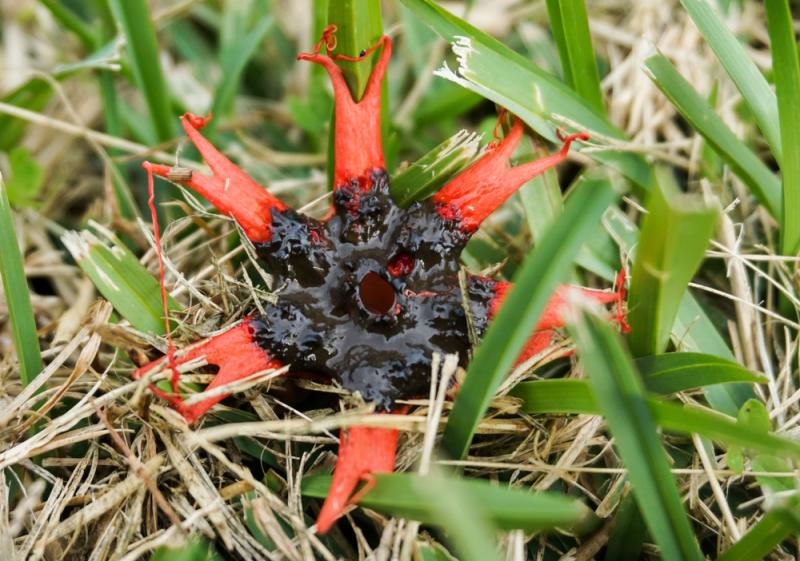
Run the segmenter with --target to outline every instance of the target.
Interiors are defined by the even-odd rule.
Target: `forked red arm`
[[[618,274],[613,291],[593,289],[570,285],[561,285],[557,287],[551,296],[536,326],[532,335],[517,360],[517,365],[542,352],[552,344],[556,329],[565,326],[565,313],[569,310],[571,294],[576,293],[583,297],[603,305],[616,304],[613,320],[618,324],[623,332],[628,333],[629,327],[625,318],[625,311],[624,306],[627,293],[625,287],[625,269]],[[507,295],[514,283],[497,281],[494,286],[494,297],[490,304],[490,318],[494,318],[499,311]]]
[[[170,366],[169,355],[165,356],[139,368],[133,374],[134,379],[140,379],[153,369],[177,367],[202,358],[208,364],[218,366],[219,369],[206,391],[246,378],[258,372],[281,368],[283,364],[270,356],[266,351],[257,344],[253,337],[254,330],[248,317],[236,326],[184,349],[176,355],[174,363]],[[214,396],[187,407],[180,396],[167,393],[151,385],[151,390],[157,395],[171,402],[189,423],[196,421],[214,405],[228,396],[228,394]]]
[[[235,219],[252,241],[263,243],[271,240],[271,209],[282,211],[288,208],[285,204],[257,183],[214,147],[199,131],[211,117],[200,117],[187,113],[181,119],[184,130],[210,167],[213,173],[210,177],[193,171],[189,180],[177,180],[183,185],[195,191],[211,203],[224,214]],[[168,179],[173,179],[170,166],[146,162],[142,165],[149,172]]]
[[[371,171],[384,168],[381,129],[381,86],[392,52],[392,44],[388,36],[382,37],[376,45],[369,49],[368,54],[381,45],[382,53],[370,76],[364,95],[360,101],[355,101],[351,95],[342,71],[336,63],[337,59],[356,61],[362,60],[366,55],[357,58],[347,57],[341,55],[333,56],[326,52],[334,48],[336,42],[331,42],[336,27],[329,26],[313,53],[302,53],[297,55],[298,60],[309,61],[322,65],[329,75],[333,87],[335,104],[335,133],[334,146],[335,160],[333,185],[335,189],[356,181],[366,189],[372,186],[367,180]],[[324,45],[326,53],[319,52]]]
[[[457,220],[462,231],[471,232],[477,229],[482,221],[486,218],[520,187],[526,182],[563,161],[567,157],[572,141],[577,140],[587,140],[589,136],[584,133],[570,135],[564,138],[564,144],[559,152],[528,163],[512,167],[507,165],[523,134],[523,123],[517,118],[513,127],[505,139],[497,146],[491,149],[476,162],[449,182],[433,196],[433,200],[438,206],[438,212],[446,219]]]
[[[373,474],[394,472],[394,470],[399,431],[394,429],[355,426],[348,429],[342,429],[340,433],[340,443],[337,460],[331,485],[317,520],[317,528],[320,533],[326,533],[344,513],[347,507],[356,503],[374,486]],[[358,493],[354,494],[356,488],[362,481],[366,484]]]

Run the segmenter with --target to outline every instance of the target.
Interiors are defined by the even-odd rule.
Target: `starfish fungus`
[[[427,395],[433,354],[457,354],[461,365],[465,367],[470,355],[469,325],[480,338],[511,285],[476,275],[468,276],[465,292],[459,284],[460,252],[481,223],[523,183],[564,160],[573,141],[588,138],[583,133],[565,137],[561,151],[536,161],[513,167],[507,165],[524,131],[518,118],[507,136],[433,196],[402,209],[391,199],[381,143],[381,85],[393,48],[387,36],[366,53],[382,49],[361,101],[352,98],[336,59],[361,60],[331,54],[334,28],[329,28],[312,53],[299,54],[298,59],[323,65],[331,79],[335,100],[335,155],[333,207],[324,221],[299,214],[254,181],[215,148],[199,133],[209,119],[187,114],[182,117],[183,128],[212,170],[210,177],[196,172],[177,181],[203,196],[220,211],[236,220],[256,247],[259,258],[281,286],[275,302],[262,302],[262,313],[252,315],[221,334],[179,351],[137,369],[136,378],[169,364],[177,375],[177,366],[199,358],[220,368],[209,389],[288,364],[290,372],[309,372],[329,377],[386,413],[403,410],[397,401]],[[318,518],[318,530],[325,533],[357,497],[352,496],[361,481],[368,482],[359,495],[367,491],[373,474],[393,471],[399,431],[383,428],[355,427],[341,431],[339,455],[330,491]],[[563,287],[556,292],[519,360],[535,355],[550,345],[566,305]],[[190,421],[195,421],[226,395],[216,395],[188,407],[178,398],[176,375],[172,394],[160,391]],[[587,296],[603,303],[621,302],[625,293],[621,283],[615,292],[581,289]],[[169,166],[146,163],[145,168],[152,174],[176,180]]]

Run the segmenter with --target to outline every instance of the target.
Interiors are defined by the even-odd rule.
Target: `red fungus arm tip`
[[[248,318],[234,327],[200,342],[185,349],[176,356],[173,364],[175,368],[194,360],[203,359],[209,364],[218,366],[219,370],[210,384],[206,387],[206,391],[243,379],[262,371],[280,368],[284,365],[272,357],[253,340],[253,329]],[[214,396],[189,406],[185,405],[181,397],[164,392],[151,385],[151,389],[157,395],[170,401],[190,424],[198,419],[214,405],[229,395],[225,394]],[[161,367],[169,367],[169,356],[165,356],[135,370],[133,374],[134,379],[140,379],[152,370]]]
[[[453,179],[434,195],[433,200],[438,206],[439,214],[448,219],[457,220],[462,230],[469,232],[476,230],[482,221],[504,202],[508,197],[527,181],[560,163],[565,159],[574,140],[588,140],[588,135],[584,133],[570,135],[563,139],[564,144],[559,152],[519,166],[509,167],[507,165],[523,133],[523,123],[517,118],[514,125],[508,135],[495,147],[491,149],[475,163]]]
[[[335,49],[335,27],[329,26],[323,34],[323,38],[312,53],[302,53],[297,55],[298,60],[309,61],[322,65],[328,73],[334,90],[335,108],[335,130],[334,149],[335,155],[334,188],[338,188],[355,180],[366,188],[371,188],[371,183],[362,180],[373,170],[385,168],[382,146],[380,117],[381,113],[381,85],[392,51],[391,41],[388,36],[384,36],[361,57],[331,56],[327,51]],[[335,60],[361,61],[379,46],[383,47],[380,58],[372,72],[362,99],[357,102],[352,98],[342,72]],[[319,52],[324,44],[327,53]]]
[[[369,491],[374,483],[373,473],[391,473],[394,468],[399,431],[394,429],[355,426],[348,429],[342,429],[340,433],[340,443],[337,460],[331,485],[317,520],[318,533],[326,533],[344,513],[347,507],[355,503]],[[362,480],[367,484],[354,495],[357,486]]]
[[[187,113],[181,119],[185,132],[212,170],[212,176],[207,176],[193,171],[190,179],[176,179],[179,183],[196,191],[224,214],[235,219],[252,241],[262,243],[271,240],[271,208],[281,211],[288,208],[285,204],[259,185],[219,151],[205,138],[199,132],[212,117],[201,117]],[[175,180],[171,167],[145,162],[142,166],[149,172],[171,180]]]

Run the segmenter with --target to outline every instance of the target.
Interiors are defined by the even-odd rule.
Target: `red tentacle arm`
[[[364,57],[353,58],[319,53],[319,49],[326,38],[318,46],[313,53],[302,53],[297,55],[298,60],[309,61],[322,65],[329,74],[333,87],[335,102],[335,132],[334,149],[335,155],[334,178],[334,189],[356,180],[366,189],[371,187],[370,181],[365,181],[372,170],[384,168],[384,161],[381,136],[381,86],[392,51],[391,39],[385,35],[369,52],[379,45],[383,47],[380,58],[372,72],[362,99],[357,102],[352,98],[343,74],[335,61],[339,59],[357,61]]]
[[[620,327],[623,332],[628,333],[629,327],[625,318],[624,304],[627,293],[624,285],[625,277],[625,271],[621,270],[615,282],[615,289],[611,291],[586,288],[572,285],[561,285],[557,287],[549,299],[532,335],[517,360],[517,365],[542,352],[552,344],[555,334],[555,329],[565,326],[565,315],[570,307],[570,301],[578,295],[603,305],[616,304],[616,308],[613,319]],[[494,289],[494,297],[490,304],[490,318],[495,318],[513,284],[508,282],[496,282]]]
[[[206,391],[246,378],[259,372],[281,368],[283,364],[272,357],[256,343],[253,337],[253,329],[249,317],[234,327],[191,346],[177,353],[174,363],[170,365],[169,356],[165,356],[135,370],[132,377],[139,380],[152,370],[162,368],[176,368],[191,361],[202,359],[208,364],[219,366],[219,370],[212,381],[207,387]],[[186,406],[180,397],[173,394],[169,394],[151,386],[154,393],[170,401],[185,418],[189,422],[194,422],[210,409],[215,404],[229,396],[224,394],[214,396],[192,405]]]
[[[572,142],[577,139],[588,140],[588,135],[584,133],[570,135],[564,139],[563,147],[559,152],[519,166],[509,167],[507,165],[523,133],[523,123],[517,118],[515,123],[508,135],[499,145],[492,149],[471,166],[453,179],[434,195],[433,200],[438,206],[438,212],[445,218],[458,221],[462,230],[469,232],[476,230],[482,222],[512,194],[527,181],[562,162],[567,156]]]
[[[195,172],[186,180],[177,180],[181,184],[194,190],[215,206],[222,213],[235,219],[252,241],[262,243],[271,240],[271,209],[282,211],[288,208],[285,204],[257,183],[220,152],[205,138],[199,132],[211,118],[201,117],[186,113],[181,119],[184,130],[212,170],[213,175],[209,177]],[[168,179],[174,179],[169,166],[146,162],[142,165],[147,171]]]
[[[389,473],[394,470],[399,431],[392,429],[357,426],[341,430],[338,457],[331,486],[317,520],[317,528],[320,533],[326,533],[344,513],[347,507],[358,502],[374,485],[373,473]],[[354,494],[355,489],[362,480],[365,484],[359,492]]]

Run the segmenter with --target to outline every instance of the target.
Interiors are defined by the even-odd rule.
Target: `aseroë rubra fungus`
[[[225,214],[236,220],[257,248],[259,258],[276,278],[277,302],[262,302],[263,314],[253,314],[225,332],[176,353],[171,347],[168,355],[136,370],[136,378],[165,365],[173,369],[173,394],[153,389],[173,404],[191,423],[226,395],[214,396],[187,407],[177,394],[177,366],[199,358],[220,368],[208,390],[287,363],[292,371],[311,372],[337,380],[346,390],[357,391],[381,411],[398,413],[397,400],[427,395],[433,353],[457,353],[462,367],[469,358],[468,309],[477,335],[482,335],[511,285],[483,277],[469,275],[465,295],[458,280],[460,252],[481,222],[526,181],[563,161],[573,140],[588,138],[583,134],[569,135],[558,153],[523,165],[508,167],[509,160],[524,131],[518,119],[506,137],[429,199],[401,209],[389,196],[389,178],[384,167],[380,128],[381,85],[391,54],[391,40],[385,36],[370,50],[383,49],[360,102],[354,102],[336,61],[337,57],[331,56],[335,28],[329,27],[313,53],[300,54],[297,59],[322,64],[331,78],[335,99],[335,157],[333,207],[324,221],[298,214],[255,182],[216,149],[199,132],[209,119],[187,114],[182,117],[183,128],[211,168],[212,176],[195,173],[178,181],[199,193]],[[355,427],[341,431],[339,454],[331,488],[318,519],[318,530],[325,533],[353,500],[359,481],[370,481],[372,473],[393,471],[398,431],[384,428]],[[531,356],[550,346],[565,307],[564,286],[555,293],[520,360]],[[578,289],[597,302],[622,304],[624,289],[621,281],[615,292]],[[144,163],[148,173],[174,179],[169,166]]]

